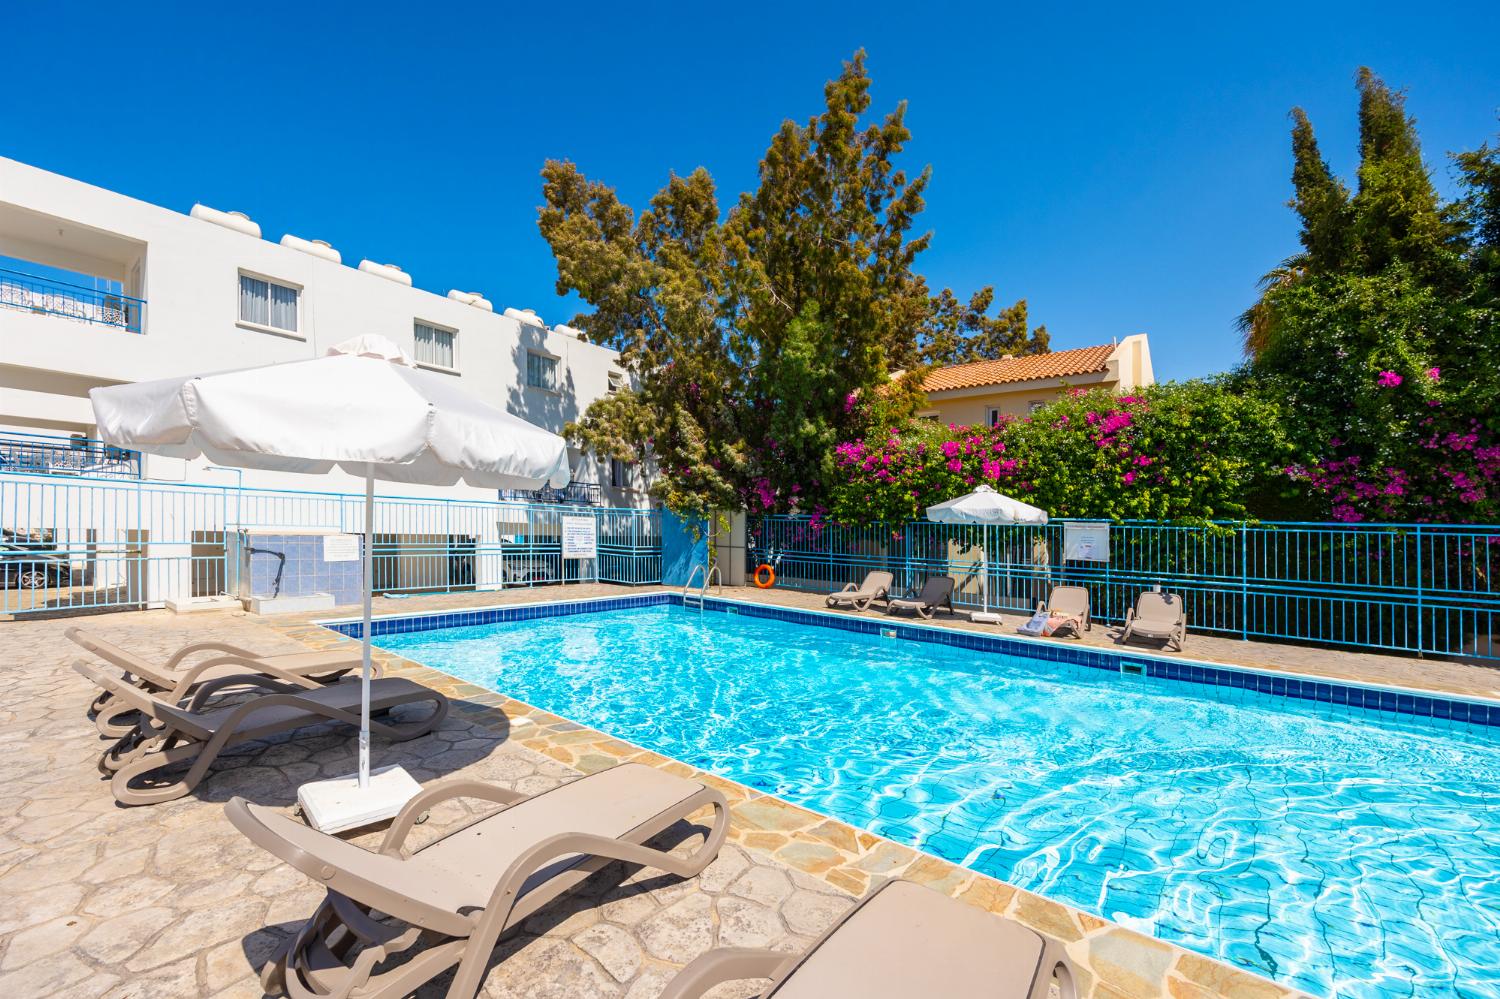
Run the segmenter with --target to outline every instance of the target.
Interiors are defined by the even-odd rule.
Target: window
[[[557,391],[557,380],[556,376],[557,358],[536,352],[527,352],[526,386],[553,392]]]
[[[631,464],[617,458],[610,458],[610,486],[618,489],[632,489],[633,470]]]
[[[414,324],[415,358],[420,364],[451,370],[457,370],[456,341],[456,331],[442,328],[416,320]]]
[[[239,320],[254,326],[297,334],[299,328],[298,313],[300,290],[294,287],[241,273],[239,277]]]
[[[998,425],[1001,420],[1001,409],[992,407],[987,409],[987,425],[992,428]]]
[[[608,373],[608,393],[614,394],[620,391],[624,383],[624,375],[620,372],[612,371]]]
[[[1045,400],[1034,400],[1029,402],[1028,412],[1033,413],[1044,407],[1048,402]]]

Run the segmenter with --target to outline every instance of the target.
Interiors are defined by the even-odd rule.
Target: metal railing
[[[0,473],[0,615],[79,609],[129,609],[213,595],[297,596],[327,588],[323,555],[306,561],[280,557],[289,570],[276,576],[275,593],[252,593],[248,566],[257,538],[294,533],[359,534],[365,521],[362,494],[284,490]],[[385,593],[440,593],[588,581],[640,585],[661,581],[661,514],[657,511],[402,497],[376,497],[373,553],[376,590]],[[592,517],[596,525],[597,559],[563,559],[561,542],[563,517]],[[257,549],[254,559],[277,558]]]
[[[766,561],[776,566],[778,585],[807,590],[835,589],[874,570],[891,571],[901,587],[917,587],[930,575],[951,574],[957,582],[954,604],[977,609],[987,586],[990,607],[1017,612],[1033,611],[1056,584],[1081,585],[1089,590],[1095,620],[1121,621],[1140,593],[1155,586],[1184,595],[1191,629],[1237,636],[1482,659],[1500,659],[1500,526],[1300,523],[1289,522],[1219,523],[1203,526],[1134,522],[1109,525],[1109,561],[1088,561],[1063,558],[1064,523],[984,528],[920,522],[855,528],[816,524],[805,518],[769,517],[751,523],[746,570]]]
[[[115,292],[101,290],[7,268],[0,268],[0,307],[65,318],[93,324],[117,328],[133,333],[142,333],[145,300]]]
[[[565,487],[558,489],[548,486],[535,490],[501,490],[499,494],[501,500],[529,503],[598,506],[602,505],[602,492],[599,484],[587,483],[571,483]]]
[[[138,452],[111,446],[99,441],[87,438],[12,432],[0,435],[0,472],[134,479],[141,475],[141,457]]]

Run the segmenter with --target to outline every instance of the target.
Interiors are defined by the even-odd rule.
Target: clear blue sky
[[[963,293],[992,282],[1003,300],[1026,297],[1060,349],[1139,331],[1151,333],[1158,377],[1189,377],[1227,368],[1239,357],[1232,319],[1253,297],[1256,276],[1297,247],[1295,223],[1283,204],[1289,193],[1288,108],[1305,105],[1337,170],[1355,163],[1355,68],[1369,63],[1393,85],[1407,88],[1435,174],[1451,190],[1445,150],[1473,147],[1496,132],[1500,92],[1500,3],[1246,5],[1244,13],[1186,7],[910,4],[620,4],[328,5],[305,2],[240,9],[214,5],[11,5],[1,75],[0,153],[185,212],[196,201],[249,213],[273,240],[285,232],[332,241],[346,258],[398,262],[427,290],[480,289],[499,305],[530,306],[555,323],[575,309],[555,296],[553,259],[534,226],[543,160],[569,157],[639,208],[671,172],[708,166],[726,204],[752,183],[759,158],[779,121],[817,112],[823,83],[858,46],[868,50],[877,111],[909,100],[909,168],[934,167],[923,224],[935,232],[934,248],[918,262],[931,284]]]

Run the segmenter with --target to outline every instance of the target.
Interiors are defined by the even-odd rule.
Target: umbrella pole
[[[982,564],[983,612],[988,616],[988,593],[989,573],[988,569],[990,550],[990,526],[985,526],[983,545],[984,556]]]
[[[374,494],[373,464],[365,463],[365,524],[363,544],[363,603],[361,701],[361,724],[358,743],[359,755],[358,785],[361,790],[368,788],[370,771],[370,691],[372,648],[371,633],[372,619],[373,562]]]

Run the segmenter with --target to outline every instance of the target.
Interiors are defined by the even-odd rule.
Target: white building
[[[417,288],[398,266],[367,261],[344,262],[336,249],[315,239],[316,218],[300,236],[288,234],[273,242],[246,216],[199,206],[182,214],[0,157],[0,471],[28,459],[65,468],[72,459],[82,472],[121,457],[70,439],[96,437],[87,392],[96,386],[311,358],[354,334],[381,334],[401,345],[424,365],[461,379],[469,392],[554,432],[626,380],[615,351],[579,339],[567,326],[548,328],[532,313],[509,309],[497,313],[481,295],[453,290],[444,296]],[[356,493],[361,482],[338,471],[322,477],[214,469],[206,463],[145,456],[138,470],[148,480]],[[606,506],[645,506],[647,497],[634,470],[574,453],[574,490],[577,497]],[[385,484],[384,493],[464,499],[495,499],[494,493],[460,486],[440,490]]]

